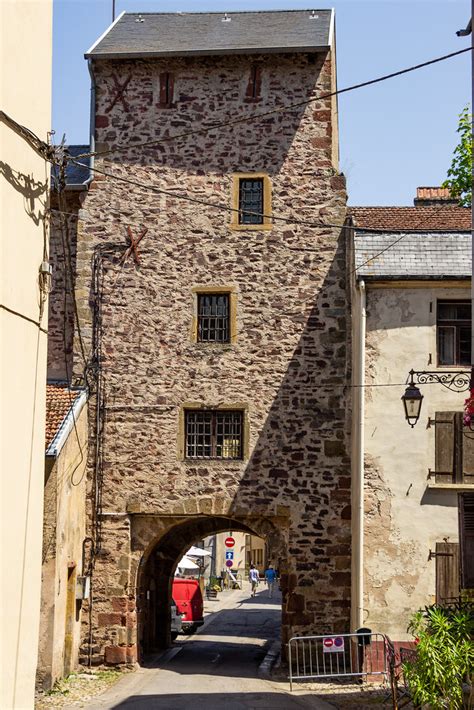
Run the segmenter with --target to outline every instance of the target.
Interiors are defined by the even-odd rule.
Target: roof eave
[[[193,50],[185,51],[181,50],[177,51],[151,52],[102,52],[94,53],[88,52],[83,56],[87,59],[149,59],[165,57],[194,56],[219,56],[238,55],[261,54],[278,54],[301,53],[320,53],[329,51],[331,45],[287,47],[265,47],[251,48],[217,49]]]
[[[70,433],[75,426],[80,413],[87,400],[87,390],[82,390],[80,394],[69,409],[52,441],[47,448],[45,454],[46,457],[50,457],[57,458],[67,439]]]
[[[422,281],[462,281],[471,282],[471,275],[437,275],[430,274],[425,275],[403,274],[404,275],[382,274],[364,274],[359,271],[357,279],[358,281],[362,280],[366,282],[386,282],[395,281],[399,282]]]

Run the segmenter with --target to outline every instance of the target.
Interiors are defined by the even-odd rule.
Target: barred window
[[[469,365],[471,361],[471,305],[469,301],[438,301],[437,308],[437,323],[438,357],[439,365]]]
[[[213,342],[226,343],[230,342],[230,336],[229,309],[230,298],[229,294],[198,294],[198,317],[197,340],[200,342]]]
[[[263,178],[241,178],[239,181],[239,224],[263,224],[264,220],[263,213],[264,209],[264,183]]]
[[[186,458],[231,459],[241,459],[243,448],[242,444],[243,418],[243,411],[219,410],[186,410],[185,415],[185,429],[186,435],[185,448]]]

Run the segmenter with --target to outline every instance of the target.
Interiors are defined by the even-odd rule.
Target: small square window
[[[186,458],[237,460],[242,459],[243,445],[243,412],[230,410],[185,410],[185,454]]]
[[[230,342],[230,294],[221,294],[203,293],[198,295],[197,308],[197,338],[198,342],[209,342],[226,343]]]
[[[233,177],[232,198],[232,217],[230,225],[231,229],[240,230],[272,230],[272,224],[271,208],[272,210],[271,181],[267,173],[257,172],[255,173],[235,173]]]
[[[471,305],[469,301],[438,301],[437,308],[437,339],[438,361],[439,365],[470,365],[471,361]]]
[[[239,224],[263,224],[264,218],[263,212],[264,210],[264,189],[263,178],[241,178],[239,181]]]

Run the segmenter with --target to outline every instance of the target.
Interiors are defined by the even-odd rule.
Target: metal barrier
[[[292,637],[288,643],[289,678],[291,691],[295,680],[307,680],[327,678],[338,678],[382,676],[387,680],[387,658],[386,639],[384,635],[379,633],[353,633],[349,634]]]

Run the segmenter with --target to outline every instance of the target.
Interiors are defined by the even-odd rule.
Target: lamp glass
[[[407,388],[402,398],[404,406],[406,419],[412,428],[418,421],[420,415],[423,397],[419,389],[415,385],[411,384]]]

